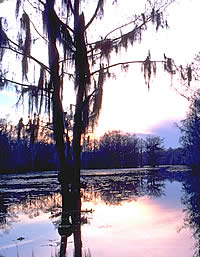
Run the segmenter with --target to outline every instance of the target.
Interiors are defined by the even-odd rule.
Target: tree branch
[[[143,23],[139,25],[134,28],[133,30],[126,33],[116,38],[112,39],[113,43],[115,41],[117,41],[123,38],[123,37],[127,37],[126,36],[136,32],[136,31],[140,29],[144,26],[149,22],[152,20],[152,16],[149,16],[146,20],[142,22]]]
[[[50,92],[51,94],[51,91],[44,88],[43,89],[39,88],[37,87],[39,86],[29,84],[25,84],[15,81],[5,78],[2,79],[4,80],[9,83],[10,83],[24,87],[32,89],[37,89],[38,91],[38,89],[49,93]]]
[[[74,10],[72,5],[71,0],[69,0],[68,3],[72,13],[74,13]]]
[[[39,0],[38,0],[40,4],[41,3],[44,7],[45,5],[45,3],[43,1]]]
[[[88,23],[85,27],[85,30],[89,29],[88,28],[92,23],[96,17],[100,8],[101,5],[101,1],[103,0],[99,0],[95,11],[92,17]]]
[[[63,72],[59,75],[61,76],[65,75],[64,74],[69,76],[69,78],[73,78],[74,80],[75,76],[75,75],[71,73]]]
[[[27,59],[28,58],[36,62],[37,63],[47,71],[50,72],[50,71],[49,67],[44,64],[38,60],[34,57],[30,55],[27,55]],[[19,51],[10,47],[0,47],[0,48],[13,51],[14,52],[18,54],[22,55],[24,54]]]
[[[33,5],[30,1],[31,0],[27,0],[27,1],[31,6],[33,8],[38,11],[38,9],[41,13],[42,11],[39,7],[38,5],[37,7]],[[37,1],[42,4],[44,7],[45,5],[45,3],[43,1],[39,0]]]
[[[180,93],[178,89],[174,88],[174,89],[179,95],[183,97],[188,101],[190,101],[190,97],[188,97],[182,93],[181,92]]]
[[[122,28],[123,28],[131,24],[136,22],[140,17],[138,16],[135,20],[122,25],[114,29],[107,34],[106,35],[104,38],[105,39],[111,34],[116,31],[121,29]]]
[[[139,63],[143,64],[145,62],[143,61],[129,61],[125,62],[121,62],[117,63],[104,67],[101,68],[101,69],[106,70],[117,66],[122,65],[134,64]],[[98,70],[97,70],[91,73],[90,75],[92,76],[100,71],[100,69]],[[164,63],[164,61],[150,61],[153,63]]]
[[[29,19],[33,27],[39,36],[43,39],[44,39],[44,42],[45,40],[48,44],[48,40],[43,36],[41,34],[37,29],[34,24],[31,20],[29,17]]]
[[[19,48],[20,46],[9,38],[8,38],[6,34],[7,39],[9,42],[10,43]],[[10,44],[9,45],[10,47]]]
[[[130,37],[132,33],[132,35],[133,35],[144,26],[153,19],[151,15],[143,21],[140,25],[138,25],[132,30],[126,33],[121,35],[121,36],[111,39],[107,39],[107,36],[114,32],[115,31],[132,23],[136,22],[137,19],[139,19],[139,17],[135,20],[129,23],[123,25],[108,33],[105,37],[105,38],[99,41],[88,44],[89,47],[89,44],[92,49],[88,51],[88,53],[93,51],[94,49],[95,51],[97,50],[96,46],[98,45],[102,45],[103,47],[104,42],[108,41],[112,42],[112,48],[114,48],[118,46],[123,38]],[[94,46],[94,47],[91,46],[95,45]]]

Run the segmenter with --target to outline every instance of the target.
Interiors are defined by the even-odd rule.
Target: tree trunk
[[[75,83],[75,88],[77,89],[76,108],[74,117],[73,140],[73,151],[74,173],[74,181],[76,185],[80,185],[80,172],[81,160],[80,162],[81,154],[81,136],[83,132],[84,128],[83,111],[84,106],[84,102],[86,95],[87,89],[87,85],[89,81],[89,66],[88,62],[86,46],[85,41],[85,27],[84,14],[79,15],[79,0],[75,0],[74,3],[74,40],[76,49],[75,58],[75,72],[76,76]]]
[[[54,10],[53,4],[49,4],[49,22],[50,24],[48,28],[48,33],[49,43],[48,48],[49,52],[50,78],[51,87],[53,90],[52,103],[53,101],[53,123],[55,139],[60,163],[60,168],[59,179],[61,183],[61,185],[65,185],[70,182],[70,177],[71,169],[67,169],[67,164],[65,154],[64,130],[64,123],[63,110],[61,98],[60,94],[61,82],[59,74],[59,54],[56,45],[56,33],[54,29],[55,24],[52,24],[51,18],[51,14]],[[66,173],[69,172],[69,174]]]
[[[77,111],[74,118],[73,139],[73,154],[74,172],[74,182],[76,186],[79,186],[80,184],[80,177],[81,155],[81,133],[82,123],[81,114],[80,110],[79,112]]]

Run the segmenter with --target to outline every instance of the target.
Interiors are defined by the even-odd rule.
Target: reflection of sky
[[[174,191],[180,188],[180,184],[177,183],[167,184],[166,188],[167,192],[167,196],[157,199],[150,199],[147,197],[142,197],[137,200],[139,201],[124,202],[120,205],[114,206],[109,206],[101,201],[98,204],[86,203],[87,208],[93,208],[95,211],[89,225],[83,227],[82,231],[84,240],[90,249],[93,256],[130,256],[167,257],[176,256],[187,257],[192,255],[192,242],[189,231],[183,230],[179,233],[176,231],[181,227],[183,218],[182,207],[180,203],[180,192],[176,196]]]
[[[165,196],[158,198],[145,196],[137,198],[137,201],[133,200],[123,201],[118,204],[110,204],[103,201],[100,194],[93,194],[89,192],[94,197],[88,197],[89,201],[83,201],[82,209],[93,209],[95,212],[87,214],[88,224],[82,225],[82,230],[83,252],[90,250],[92,257],[119,257],[123,256],[130,257],[141,257],[145,256],[150,257],[185,257],[192,256],[192,246],[193,242],[190,232],[185,229],[178,233],[178,229],[182,224],[184,216],[182,211],[183,207],[180,202],[181,192],[181,184],[178,182],[165,182]],[[35,257],[55,256],[55,249],[59,249],[58,243],[60,239],[56,229],[50,218],[51,213],[56,201],[59,203],[59,194],[53,198],[47,197],[43,199],[41,205],[39,200],[31,203],[32,210],[26,211],[27,205],[19,206],[17,216],[17,222],[13,223],[11,229],[6,231],[0,230],[0,254],[9,257],[17,256],[17,248],[20,257],[31,257],[33,251]],[[68,257],[73,256],[73,237],[68,238]],[[42,209],[43,205],[43,212],[41,211],[39,216],[35,216],[36,208]],[[22,242],[15,240],[20,237],[26,238]]]
[[[40,256],[51,256],[51,252],[54,251],[54,247],[49,247],[50,244],[55,246],[55,242],[58,237],[57,233],[51,221],[48,219],[50,215],[48,214],[43,214],[33,219],[29,219],[27,215],[21,214],[18,218],[18,222],[13,225],[12,229],[3,234],[0,234],[1,241],[0,244],[0,253],[4,256],[11,256],[9,257],[17,256],[17,250],[20,257],[27,257],[32,256],[32,250],[35,257]],[[16,239],[23,236],[24,240],[20,241]]]
[[[182,191],[182,185],[178,182],[175,181],[171,183],[170,182],[166,183],[165,187],[166,189],[167,195],[166,197],[156,198],[155,197],[154,202],[159,204],[161,207],[162,205],[169,209],[181,209],[182,205],[180,201],[182,194],[181,189]]]

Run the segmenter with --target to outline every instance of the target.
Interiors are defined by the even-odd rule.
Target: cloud
[[[181,147],[180,142],[179,144],[179,139],[181,135],[180,131],[176,125],[176,122],[179,126],[180,120],[169,120],[161,122],[155,126],[151,128],[151,132],[146,134],[147,133],[137,133],[137,136],[144,139],[144,141],[146,137],[151,135],[155,136],[159,136],[162,139],[164,139],[164,145],[166,149],[171,148],[169,147],[174,148]]]
[[[152,134],[155,135],[159,136],[162,138],[164,138],[164,144],[166,148],[172,147],[173,148],[180,147],[179,139],[181,135],[180,131],[176,125],[176,123],[178,124],[181,122],[178,120],[168,120],[166,121],[165,121],[152,128]]]

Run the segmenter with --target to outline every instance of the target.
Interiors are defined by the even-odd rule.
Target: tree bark
[[[87,85],[89,82],[90,76],[88,60],[86,47],[85,40],[85,27],[84,14],[79,15],[79,0],[75,0],[74,5],[74,40],[76,49],[75,58],[75,72],[76,76],[75,83],[75,88],[77,89],[76,106],[74,118],[73,139],[73,151],[74,173],[74,181],[76,185],[80,185],[80,174],[81,160],[80,162],[81,154],[81,136],[83,132],[84,128],[83,113],[83,108],[85,96],[87,95]]]
[[[60,163],[60,168],[59,179],[61,183],[61,185],[65,185],[70,182],[71,169],[67,169],[67,164],[65,154],[64,130],[64,115],[62,103],[60,94],[61,82],[59,74],[59,55],[56,44],[56,30],[54,27],[55,24],[52,24],[52,21],[50,21],[51,17],[51,13],[55,12],[54,11],[54,7],[53,4],[49,4],[49,11],[48,9],[49,15],[49,20],[48,33],[49,43],[48,47],[49,53],[50,77],[51,88],[53,88],[52,102],[53,104],[53,123],[55,139]],[[68,174],[66,173],[69,172]]]

